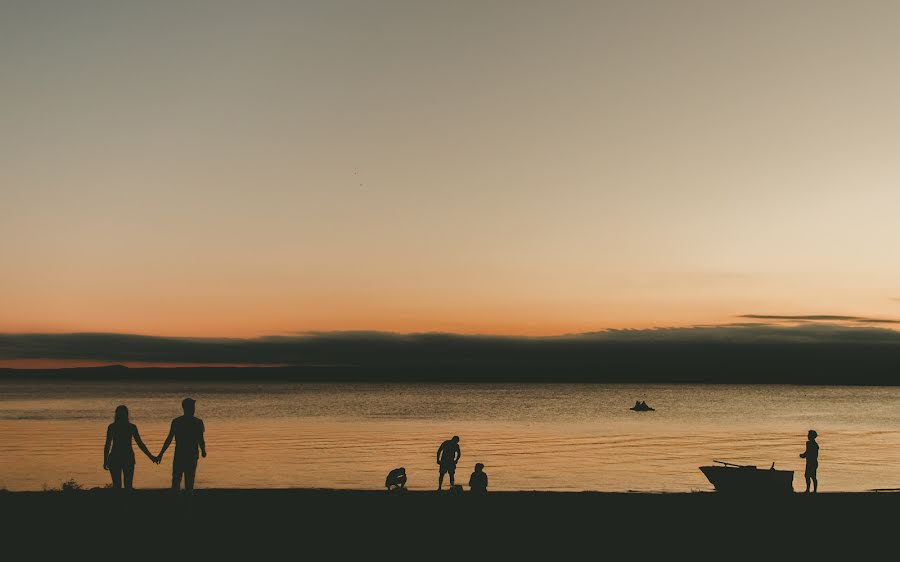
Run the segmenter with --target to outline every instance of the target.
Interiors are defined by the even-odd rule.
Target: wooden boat
[[[751,465],[738,465],[721,461],[713,461],[721,466],[701,466],[700,469],[717,491],[729,493],[793,493],[793,471],[776,470],[773,463],[771,469],[761,469]]]

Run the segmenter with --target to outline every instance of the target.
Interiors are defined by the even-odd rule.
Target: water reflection
[[[434,445],[449,435],[460,435],[466,443],[458,474],[470,474],[478,461],[490,467],[492,490],[524,489],[685,491],[711,488],[696,467],[716,459],[795,470],[795,489],[802,483],[804,462],[795,451],[811,426],[822,434],[819,478],[822,492],[900,486],[900,429],[897,424],[900,390],[892,388],[695,386],[489,385],[213,385],[2,383],[0,387],[0,488],[37,489],[72,477],[92,487],[107,483],[101,464],[104,432],[114,405],[126,402],[151,451],[160,447],[183,396],[195,396],[206,424],[209,454],[198,477],[198,487],[311,487],[380,488],[389,469],[405,466],[410,489],[435,488]],[[171,474],[170,458],[162,466],[142,465],[139,487],[167,487]],[[658,411],[644,414],[627,411],[638,397],[647,398]]]

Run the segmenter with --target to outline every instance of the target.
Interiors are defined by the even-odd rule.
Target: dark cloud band
[[[73,380],[100,379],[151,381],[157,380],[371,382],[411,383],[416,382],[724,383],[752,384],[757,383],[900,385],[900,332],[878,327],[837,325],[814,322],[788,326],[766,323],[651,330],[623,330],[540,338],[440,334],[324,333],[245,339],[170,338],[116,334],[0,334],[0,359],[92,360],[105,363],[211,364],[249,365],[243,368],[216,367],[119,369],[96,368],[32,371],[1,370],[6,377],[60,377]],[[251,365],[274,365],[262,369]]]
[[[814,323],[791,326],[760,323],[739,323],[731,325],[639,330],[617,330],[549,337],[482,336],[435,333],[403,334],[372,332],[334,332],[262,337],[249,339],[179,338],[103,333],[45,334],[0,334],[0,359],[54,359],[165,363],[213,363],[269,365],[337,365],[427,363],[446,361],[458,362],[557,361],[592,358],[618,348],[638,345],[650,348],[665,344],[677,343],[683,346],[697,346],[711,350],[724,345],[786,345],[805,344],[850,345],[900,345],[900,332],[883,328]],[[775,320],[848,320],[856,317],[746,315],[745,318]]]
[[[879,318],[835,315],[775,315],[748,314],[739,316],[742,318],[768,320],[793,321],[841,322],[846,322],[868,324],[900,324],[900,320]]]

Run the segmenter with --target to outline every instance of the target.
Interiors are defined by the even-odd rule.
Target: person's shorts
[[[807,462],[805,472],[805,477],[815,477],[816,475],[818,463],[816,462]]]
[[[121,467],[136,464],[135,457],[133,452],[119,453],[114,452],[109,455],[107,462],[108,466],[116,466]]]
[[[196,471],[199,459],[191,457],[179,458],[175,457],[173,464],[173,473],[179,473],[192,472]]]
[[[454,476],[456,465],[453,463],[449,463],[445,464],[440,464],[440,473],[442,474],[447,473]]]

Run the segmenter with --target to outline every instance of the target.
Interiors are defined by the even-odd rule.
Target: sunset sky
[[[171,336],[243,337],[337,330],[545,335],[599,330],[739,322],[741,315],[846,315],[874,319],[900,319],[900,32],[900,2],[825,1],[455,2],[410,1],[216,2],[2,2],[0,9],[0,332],[109,332]]]

